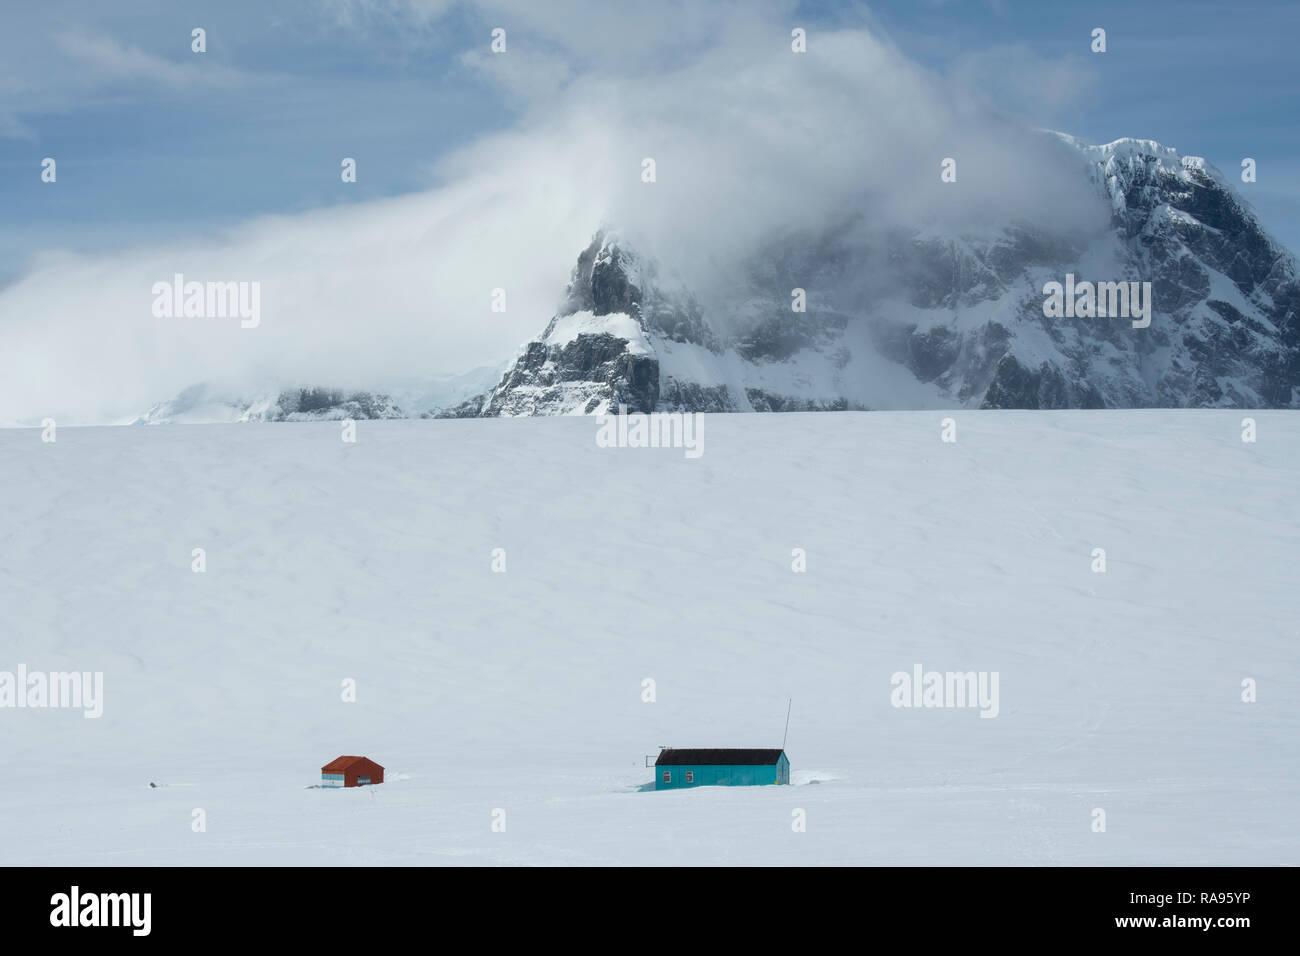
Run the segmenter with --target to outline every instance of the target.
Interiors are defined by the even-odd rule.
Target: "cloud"
[[[458,4],[461,0],[326,0],[325,7],[339,25],[351,27],[370,21],[385,20],[411,24],[429,25],[441,19]]]
[[[475,367],[485,355],[498,361],[547,321],[577,250],[588,240],[586,221],[595,221],[595,210],[574,210],[567,196],[548,195],[545,181],[559,170],[536,166],[508,182],[481,177],[422,195],[248,223],[220,241],[139,248],[106,258],[47,253],[29,276],[0,293],[0,329],[7,346],[0,358],[0,421],[30,421],[48,414],[70,422],[104,422],[132,415],[200,380],[255,391],[273,384],[320,383],[357,388]],[[154,282],[170,282],[175,272],[194,282],[259,282],[261,325],[244,330],[236,318],[155,318],[151,312]],[[507,289],[507,312],[490,311],[494,288]]]
[[[573,263],[595,229],[611,221],[707,298],[770,236],[824,226],[852,210],[875,228],[931,226],[959,230],[1022,218],[1048,230],[1080,227],[1096,209],[1076,171],[1063,167],[1049,140],[989,114],[941,77],[917,67],[886,41],[863,30],[809,30],[808,53],[792,53],[785,5],[773,4],[754,14],[728,4],[693,14],[691,3],[677,6],[684,23],[708,26],[701,35],[644,14],[621,28],[646,30],[626,59],[611,51],[614,20],[601,5],[570,5],[570,20],[547,24],[543,38],[572,70],[529,101],[512,128],[479,140],[437,163],[438,189],[394,199],[256,220],[215,241],[167,242],[100,257],[46,254],[27,277],[0,293],[0,421],[108,421],[130,416],[200,380],[256,389],[270,383],[382,388],[385,383],[497,364],[543,327],[558,303]],[[192,281],[260,281],[262,322],[255,330],[228,319],[160,319],[151,315],[152,285],[179,272]],[[527,57],[529,29],[545,18],[533,5],[487,5],[518,16],[506,57]],[[127,52],[120,68],[172,76],[170,69]],[[958,183],[940,183],[940,161],[958,159]],[[492,291],[506,289],[507,312],[491,312]],[[645,158],[656,160],[657,182],[640,179]],[[505,81],[522,83],[526,68]]]
[[[256,74],[221,63],[215,54],[195,55],[188,53],[190,41],[188,30],[169,40],[186,51],[186,59],[169,59],[146,51],[143,47],[122,42],[105,29],[89,23],[76,31],[52,31],[41,11],[35,9],[23,11],[24,21],[15,16],[8,32],[0,32],[0,139],[41,140],[42,117],[92,107],[129,89],[135,92],[191,93],[201,89],[225,91],[273,78],[268,75]]]
[[[82,79],[93,77],[102,81],[142,81],[174,88],[183,88],[199,85],[229,85],[246,81],[248,77],[241,72],[219,64],[199,66],[197,58],[194,63],[179,63],[124,44],[108,34],[63,33],[55,36],[55,45],[65,55],[80,65]]]
[[[987,109],[1012,112],[1042,125],[1054,125],[1055,117],[1065,109],[1084,101],[1095,87],[1096,74],[1086,67],[1082,57],[1046,58],[1024,44],[1007,44],[958,56],[948,68],[952,86]]]

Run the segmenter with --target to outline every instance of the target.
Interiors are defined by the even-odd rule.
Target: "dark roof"
[[[382,770],[381,766],[365,757],[357,756],[340,756],[321,768],[322,773],[330,772],[335,773],[345,772],[350,767],[360,761],[364,761],[367,764]]]
[[[780,749],[666,749],[661,751],[656,761],[656,766],[665,765],[775,765],[784,751]]]

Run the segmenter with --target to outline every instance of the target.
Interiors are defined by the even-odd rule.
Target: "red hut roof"
[[[370,766],[378,769],[382,771],[383,767],[365,757],[359,756],[340,756],[321,768],[322,773],[342,773],[346,772],[348,768],[359,762],[364,762]]]

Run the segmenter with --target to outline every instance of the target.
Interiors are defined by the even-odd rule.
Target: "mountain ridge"
[[[917,382],[931,387],[926,405],[994,408],[1215,407],[1300,407],[1300,301],[1295,256],[1266,234],[1253,210],[1213,165],[1150,140],[1126,138],[1095,146],[1067,134],[1052,134],[1074,149],[1111,214],[1111,231],[1101,242],[1063,239],[1011,222],[989,235],[937,235],[924,229],[882,240],[902,279],[903,295],[890,307],[833,294],[814,305],[810,288],[808,312],[792,318],[774,313],[727,341],[694,332],[703,323],[687,298],[661,294],[640,257],[624,248],[617,236],[599,232],[574,269],[567,304],[595,305],[591,318],[616,313],[637,323],[637,336],[589,324],[576,340],[551,341],[562,311],[525,350],[495,389],[444,413],[453,416],[597,413],[624,405],[635,411],[771,411],[915,406],[906,401],[875,401],[846,372],[854,363],[880,375],[859,353],[865,337],[878,355],[910,371]],[[1097,281],[1151,282],[1158,324],[1146,336],[1105,318],[1051,323],[1042,313],[1042,284],[1068,274]],[[777,302],[778,282],[768,282],[769,301]],[[604,262],[605,273],[584,267]],[[625,261],[636,266],[613,276]]]
[[[1214,165],[1151,140],[1123,138],[1097,146],[1065,133],[1049,132],[1090,183],[1110,222],[1095,236],[1007,221],[955,232],[929,225],[875,229],[854,215],[817,233],[773,238],[746,263],[744,277],[711,306],[613,228],[602,228],[578,255],[559,307],[540,334],[525,343],[494,385],[446,407],[411,409],[411,417],[511,417],[632,411],[734,412],[973,407],[977,408],[1300,407],[1300,290],[1295,256],[1265,232],[1252,207]],[[1050,319],[1043,312],[1043,287],[1070,274],[1085,282],[1149,282],[1154,306],[1149,329],[1116,318]],[[402,417],[406,414],[386,394],[348,393],[316,388],[303,390],[337,399],[298,413],[273,402],[269,420],[321,417]],[[806,297],[805,312],[791,311],[798,290]],[[158,405],[149,420],[167,420]]]

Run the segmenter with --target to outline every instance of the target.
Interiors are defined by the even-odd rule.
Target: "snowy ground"
[[[0,709],[0,864],[763,864],[1300,864],[1299,587],[1300,414],[1258,412],[1259,441],[1242,443],[1239,412],[957,413],[958,443],[940,443],[939,413],[708,416],[700,459],[672,449],[597,448],[592,419],[361,422],[356,445],[341,443],[339,423],[62,429],[51,445],[35,430],[0,430],[0,669],[103,671],[104,716],[94,721],[73,710]],[[794,699],[788,746],[796,786],[645,792],[656,746],[778,747],[788,695]],[[925,669],[999,672],[1000,713],[891,707],[892,673]],[[388,768],[389,783],[345,792],[314,789],[321,765],[342,754],[365,754]],[[1107,549],[1107,573],[1091,572],[1092,548]],[[1242,679],[1258,681],[1258,703],[1242,703]],[[194,547],[206,548],[207,573],[190,571]],[[794,547],[807,550],[807,573],[791,572]],[[1106,833],[1091,832],[1093,807],[1106,810]],[[507,572],[492,572],[492,549],[506,549]],[[357,703],[340,700],[345,678],[357,680]],[[657,702],[642,703],[642,679],[656,681]],[[206,811],[206,833],[191,830],[193,808]],[[506,810],[506,832],[491,831],[493,809]],[[792,831],[793,809],[806,810],[807,832]]]

